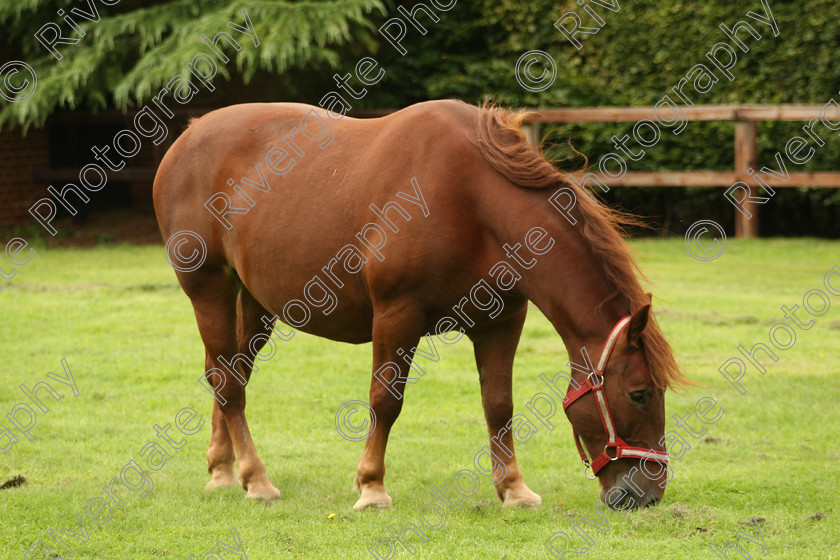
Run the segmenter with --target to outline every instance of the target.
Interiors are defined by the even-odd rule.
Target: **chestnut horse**
[[[495,489],[504,505],[539,505],[542,499],[528,488],[517,465],[512,434],[512,367],[529,300],[547,317],[563,341],[572,363],[581,364],[583,352],[602,363],[602,376],[577,367],[570,373],[579,398],[565,412],[590,456],[604,459],[596,469],[604,495],[616,488],[609,504],[633,507],[657,502],[663,495],[668,469],[641,469],[649,458],[664,464],[664,390],[682,375],[650,309],[650,296],[641,289],[638,272],[619,231],[623,218],[575,187],[539,151],[528,146],[520,129],[522,113],[443,100],[416,104],[379,119],[356,119],[315,107],[292,103],[242,104],[216,110],[192,122],[164,156],[154,181],[154,204],[164,240],[184,230],[203,239],[205,259],[192,270],[176,270],[179,282],[191,300],[206,353],[206,377],[216,394],[208,453],[209,488],[236,484],[234,460],[248,498],[279,498],[253,445],[245,415],[245,388],[255,357],[278,319],[309,333],[348,343],[372,342],[374,374],[368,399],[376,421],[356,469],[355,484],[361,495],[354,507],[392,506],[384,484],[384,458],[389,432],[400,412],[411,359],[421,337],[430,332],[443,337],[465,332],[473,343],[495,472],[505,472]],[[472,291],[478,284],[501,296],[491,313],[479,311]]]

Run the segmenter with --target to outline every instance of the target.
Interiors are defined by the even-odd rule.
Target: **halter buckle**
[[[598,479],[597,478],[597,476],[596,476],[593,471],[592,476],[588,476],[590,475],[587,473],[592,471],[591,466],[591,464],[587,461],[583,463],[584,467],[584,475],[587,479],[592,480]]]

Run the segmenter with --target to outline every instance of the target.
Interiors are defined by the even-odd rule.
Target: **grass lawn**
[[[205,493],[205,459],[212,397],[196,382],[204,367],[203,350],[189,301],[181,291],[159,245],[37,250],[33,259],[0,285],[0,420],[19,441],[0,457],[0,482],[22,474],[25,484],[0,490],[0,555],[4,558],[49,557],[38,541],[49,544],[53,557],[96,558],[204,558],[237,559],[238,537],[249,558],[373,558],[368,549],[408,523],[419,524],[420,509],[435,499],[431,487],[450,485],[455,472],[472,467],[472,458],[487,442],[471,347],[467,339],[442,349],[441,361],[423,366],[427,375],[409,389],[402,414],[390,437],[386,483],[396,506],[390,511],[353,512],[352,479],[363,444],[344,440],[335,430],[335,412],[348,399],[366,400],[370,379],[370,345],[352,346],[298,334],[255,374],[249,386],[248,416],[258,450],[284,499],[272,505],[245,501],[240,487]],[[823,288],[823,275],[840,261],[840,243],[820,240],[729,240],[723,257],[708,263],[689,258],[681,239],[633,241],[651,282],[659,319],[688,375],[702,384],[667,396],[668,430],[677,430],[673,415],[693,414],[696,401],[705,396],[714,397],[725,412],[673,465],[674,476],[660,506],[622,515],[606,511],[602,531],[586,525],[589,542],[568,525],[587,517],[598,522],[597,483],[584,478],[568,423],[560,412],[553,432],[544,428],[516,449],[527,484],[543,498],[544,506],[530,510],[502,509],[487,478],[458,511],[446,510],[445,522],[430,512],[425,519],[442,525],[423,542],[414,533],[405,533],[416,555],[399,546],[393,558],[552,559],[543,543],[559,530],[581,554],[565,557],[599,559],[625,557],[658,559],[717,558],[710,546],[729,547],[727,558],[840,559],[840,447],[840,369],[836,363],[840,328],[840,296],[831,296],[831,308],[807,330],[795,328],[796,343],[774,363],[765,358],[766,375],[748,365],[743,395],[722,378],[717,369],[743,347],[767,341],[772,326],[785,320],[781,306],[801,306],[795,315],[805,323],[812,318],[801,307],[806,291]],[[544,389],[537,375],[563,369],[567,358],[562,342],[535,308],[531,310],[517,357],[514,400],[519,413],[533,394]],[[28,420],[20,403],[32,403],[18,386],[32,387],[44,380],[63,396],[56,402],[44,389],[37,393],[49,411],[38,410],[30,441],[5,416]],[[149,441],[163,442],[153,427],[168,425],[168,436],[181,447],[157,453],[157,472],[147,468],[141,452]],[[79,394],[57,380],[65,376],[63,357],[71,371]],[[175,417],[184,408],[194,408],[205,422],[180,416],[181,435]],[[111,481],[122,473],[134,490]],[[109,491],[122,506],[104,506]],[[144,475],[132,470],[132,460],[143,466]],[[785,332],[776,330],[778,341],[787,342]]]

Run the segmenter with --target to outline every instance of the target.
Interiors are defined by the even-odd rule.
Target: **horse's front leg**
[[[512,391],[512,374],[514,357],[524,322],[527,308],[523,306],[522,310],[514,316],[497,325],[489,332],[473,335],[474,351],[480,379],[484,412],[490,438],[490,449],[500,463],[494,460],[493,468],[497,494],[506,506],[537,506],[542,503],[540,496],[531,491],[525,484],[515,456],[512,429],[508,426],[513,414]]]
[[[384,486],[385,464],[384,459],[389,433],[401,410],[406,381],[396,381],[397,376],[403,379],[409,377],[409,367],[403,357],[410,359],[420,337],[417,333],[417,326],[423,323],[413,321],[419,316],[409,312],[403,307],[394,305],[375,313],[372,332],[373,352],[373,376],[370,387],[369,400],[374,417],[370,420],[376,424],[367,440],[357,467],[354,486],[361,494],[353,509],[360,510],[370,507],[392,507],[392,501]]]

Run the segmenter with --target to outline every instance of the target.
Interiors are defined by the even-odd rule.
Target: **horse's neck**
[[[628,312],[626,299],[617,294],[617,290],[605,275],[596,257],[588,244],[577,236],[564,236],[559,232],[553,232],[557,245],[545,255],[545,262],[534,269],[533,293],[527,295],[544,313],[563,340],[573,360],[579,355],[580,348],[585,345],[597,345],[602,343],[618,320]]]

